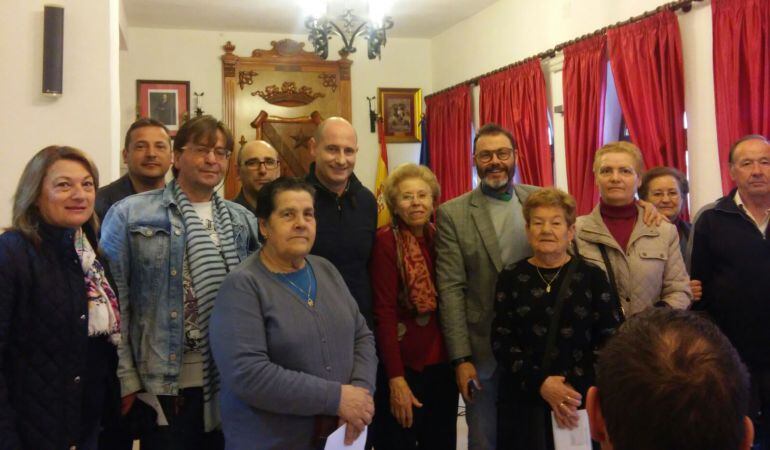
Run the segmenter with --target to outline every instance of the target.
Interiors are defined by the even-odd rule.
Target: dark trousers
[[[379,386],[375,397],[376,413],[379,418],[380,432],[374,444],[375,450],[443,450],[456,448],[456,434],[458,394],[453,370],[449,364],[437,364],[425,368],[422,372],[417,372],[405,367],[405,378],[415,397],[423,404],[422,408],[413,408],[413,424],[411,428],[403,428],[396,420],[390,411],[389,390],[387,379]]]
[[[105,423],[99,437],[98,450],[132,450],[134,438],[140,440],[142,449],[191,449],[212,450],[223,449],[223,434],[219,431],[203,433],[203,404],[201,388],[184,389],[180,396],[158,396],[159,400],[170,426],[160,427],[156,426],[157,415],[153,409],[140,400],[135,400],[130,412],[118,420]]]
[[[750,369],[751,383],[751,398],[750,411],[755,430],[755,436],[753,450],[770,450],[770,369]]]
[[[538,400],[532,401],[502,397],[498,403],[497,450],[553,450],[554,446],[551,430],[550,410]],[[502,379],[501,383],[508,380]]]
[[[203,408],[204,409],[202,388],[188,388],[181,391],[179,396],[158,396],[161,406],[169,424],[168,426],[158,426],[145,434],[141,439],[141,450],[224,450],[224,437],[221,430],[216,430],[208,433],[204,432]]]

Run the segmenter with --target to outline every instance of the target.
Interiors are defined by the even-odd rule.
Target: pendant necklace
[[[546,286],[546,290],[545,288],[546,293],[550,293],[551,291],[551,287],[552,285],[559,275],[564,265],[562,265],[558,270],[554,276],[549,280],[551,281],[547,281],[540,271],[538,266],[535,266],[538,274],[541,279],[545,284]]]
[[[289,283],[302,294],[305,295],[308,306],[313,307],[314,305],[314,301],[311,297],[312,287],[312,282],[309,270],[308,264],[306,262],[305,268],[305,272],[307,276],[308,282],[307,290],[303,289],[292,281],[289,277],[282,273],[277,273],[284,279]]]

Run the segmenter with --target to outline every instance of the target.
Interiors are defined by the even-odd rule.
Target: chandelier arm
[[[356,35],[355,33],[359,31],[357,30],[352,34],[349,39],[344,32],[337,24],[332,21],[328,21],[333,28],[332,32],[337,35],[342,39],[343,43],[343,50],[349,53],[353,53],[357,50],[352,45]]]
[[[355,29],[351,35],[351,42],[352,42],[365,30],[367,23],[368,22],[363,22]]]

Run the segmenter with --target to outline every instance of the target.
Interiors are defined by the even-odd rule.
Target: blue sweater
[[[338,271],[325,259],[310,255],[307,259],[317,279],[317,293],[315,306],[311,307],[290,288],[267,270],[256,253],[247,259],[227,276],[220,288],[210,322],[210,341],[214,357],[221,374],[221,413],[227,450],[251,450],[260,449],[301,450],[310,449],[315,415],[337,415],[342,384],[352,384],[374,391],[377,362],[373,337]]]

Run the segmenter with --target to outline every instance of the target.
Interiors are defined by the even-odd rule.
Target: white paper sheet
[[[325,447],[325,450],[364,450],[365,446],[368,429],[368,426],[351,445],[345,445],[344,441],[347,424],[344,424],[332,433],[327,439]]]
[[[575,429],[559,428],[552,412],[551,415],[555,450],[592,450],[588,418],[586,410],[582,409],[577,411],[579,418],[578,425]]]

